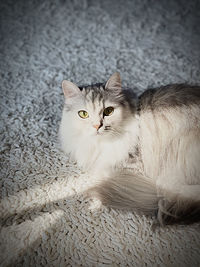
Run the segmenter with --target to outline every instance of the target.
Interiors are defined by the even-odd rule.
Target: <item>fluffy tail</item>
[[[161,225],[181,223],[182,224],[189,224],[200,221],[200,202],[187,199],[181,199],[177,196],[172,198],[170,193],[170,198],[169,200],[166,193],[162,196],[158,196],[157,193],[156,185],[149,179],[139,175],[134,175],[128,172],[123,174],[119,173],[112,177],[107,180],[102,182],[89,190],[89,194],[96,197],[100,199],[103,204],[112,208],[122,209],[127,210],[134,210],[140,213],[148,215],[156,215],[158,220]]]
[[[158,206],[158,199],[156,191],[156,186],[147,179],[139,175],[134,175],[130,173],[124,173],[122,174],[120,173],[116,175],[90,189],[89,192],[92,196],[99,198],[104,205],[114,208],[121,209],[130,210],[130,209],[138,211],[147,214],[151,214],[157,210]]]

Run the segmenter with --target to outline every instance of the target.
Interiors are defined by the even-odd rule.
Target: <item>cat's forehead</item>
[[[101,106],[102,102],[104,104],[107,102],[115,102],[117,101],[114,96],[109,91],[105,89],[105,84],[101,83],[97,83],[97,84],[86,86],[79,87],[82,92],[82,94],[86,102],[99,103]]]
[[[97,102],[95,103],[99,102],[100,103],[105,101],[105,85],[103,84],[93,84],[95,85],[85,86],[80,87],[80,91],[81,90],[83,95],[86,102],[93,102],[91,103]]]
[[[114,95],[113,92],[108,90],[105,88],[105,84],[101,83],[97,83],[99,84],[95,84],[86,86],[80,86],[79,89],[81,90],[82,94],[82,100],[86,109],[89,110],[96,112],[100,112],[105,108],[109,106],[117,107],[120,106],[120,99],[117,95],[117,98],[115,93]]]

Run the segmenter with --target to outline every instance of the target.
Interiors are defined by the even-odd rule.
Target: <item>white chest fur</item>
[[[66,153],[70,153],[72,157],[83,170],[88,171],[94,173],[99,176],[104,176],[106,175],[115,168],[125,167],[129,156],[129,152],[134,152],[137,143],[138,133],[138,128],[136,120],[132,120],[124,130],[124,134],[116,138],[111,139],[107,139],[102,136],[98,138],[94,137],[89,137],[71,134],[66,128],[61,125],[60,132],[62,147]]]

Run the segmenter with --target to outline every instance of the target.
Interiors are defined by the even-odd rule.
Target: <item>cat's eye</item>
[[[105,117],[106,116],[110,116],[114,111],[114,108],[112,107],[108,107],[106,108],[105,108],[103,113]]]
[[[84,110],[80,110],[78,113],[79,116],[84,119],[88,118],[89,116],[88,112]]]

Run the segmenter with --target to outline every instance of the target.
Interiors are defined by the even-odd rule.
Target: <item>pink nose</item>
[[[95,127],[97,131],[100,127],[100,124],[96,125],[93,125],[94,129]]]

